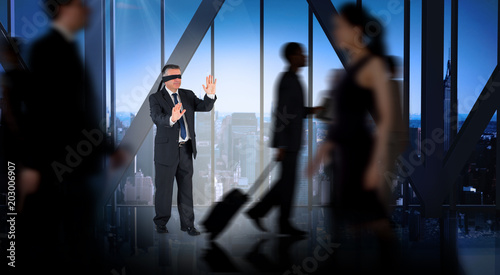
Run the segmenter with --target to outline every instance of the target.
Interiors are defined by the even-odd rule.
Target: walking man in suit
[[[29,83],[14,92],[21,94],[24,107],[22,124],[20,124],[22,144],[22,166],[19,176],[19,188],[22,204],[20,209],[18,226],[19,266],[26,272],[32,268],[38,271],[49,270],[55,274],[78,267],[82,274],[91,274],[100,268],[100,260],[98,252],[98,241],[95,237],[95,227],[97,222],[94,216],[98,182],[95,178],[101,172],[104,161],[106,144],[105,135],[99,123],[103,118],[99,117],[100,101],[96,100],[98,91],[94,89],[79,52],[76,36],[86,25],[90,11],[83,0],[43,0],[43,7],[52,22],[45,34],[36,39],[30,47],[27,61],[30,71],[24,82]],[[93,142],[89,143],[88,135],[92,135]]]
[[[283,57],[289,65],[289,69],[281,75],[276,95],[277,103],[277,108],[274,112],[274,134],[272,142],[272,147],[278,149],[276,160],[281,162],[281,174],[279,179],[261,201],[249,210],[246,214],[261,231],[268,231],[262,224],[262,219],[269,211],[274,206],[280,206],[279,223],[279,233],[282,234],[296,236],[304,236],[306,232],[295,228],[290,221],[291,209],[296,183],[297,160],[302,141],[303,127],[303,119],[308,115],[319,111],[321,107],[312,108],[304,106],[304,91],[299,77],[297,74],[300,68],[306,66],[306,57],[302,46],[294,41],[285,45],[283,49]]]
[[[194,126],[195,111],[207,112],[212,110],[216,99],[216,80],[211,76],[206,77],[206,86],[202,85],[206,93],[203,100],[199,99],[191,90],[180,89],[181,81],[181,71],[178,65],[168,64],[162,69],[164,87],[149,97],[150,107],[150,115],[157,128],[155,140],[154,158],[156,171],[155,180],[156,191],[155,196],[155,207],[156,215],[153,220],[156,225],[157,233],[168,233],[166,226],[171,214],[173,183],[175,177],[178,188],[177,200],[180,219],[181,230],[193,236],[201,234],[194,226],[194,217],[192,191],[193,157],[196,158],[196,136]]]

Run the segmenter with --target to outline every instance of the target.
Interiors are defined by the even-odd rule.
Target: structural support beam
[[[340,49],[333,37],[333,24],[332,20],[334,16],[338,15],[338,13],[331,1],[317,0],[307,0],[309,6],[312,10],[322,28],[324,32],[331,44],[343,66],[346,67],[347,63],[347,57]]]
[[[7,29],[8,33],[12,36],[16,36],[14,35],[15,27],[15,5],[14,0],[7,0]]]
[[[421,111],[422,117],[421,121],[422,125],[422,150],[421,155],[423,159],[423,165],[425,169],[425,180],[414,183],[419,186],[421,195],[428,202],[425,206],[425,212],[427,217],[439,217],[441,213],[442,196],[444,187],[439,176],[442,166],[444,142],[433,142],[433,146],[425,142],[435,140],[435,135],[440,131],[444,133],[444,101],[443,68],[444,26],[444,0],[424,0],[422,3],[422,72]]]
[[[410,6],[411,8],[410,0],[404,0],[404,47],[403,82],[403,117],[404,125],[405,129],[409,130],[409,112],[410,114],[409,105],[410,75],[410,18]],[[404,226],[408,225],[409,195],[409,186],[411,181],[410,180],[403,182],[403,224]]]
[[[442,7],[442,0],[438,1],[423,1],[423,26],[422,31],[423,35],[422,72],[422,121],[423,125],[422,144],[427,154],[423,154],[424,162],[417,157],[417,152],[409,150],[401,156],[403,169],[413,183],[415,190],[425,209],[426,217],[439,217],[441,213],[441,206],[451,190],[454,183],[457,179],[461,170],[474,149],[484,130],[500,106],[500,71],[497,65],[474,105],[462,127],[453,140],[445,157],[440,162],[439,155],[442,151],[442,143],[444,137],[439,129],[443,129],[442,120],[443,116],[442,81],[442,38],[441,34],[434,39],[429,33],[433,29],[440,34],[442,29],[438,22],[434,22],[429,16],[439,17],[443,12],[438,6]],[[457,20],[456,3],[452,10],[452,19]],[[438,61],[437,68],[431,68],[433,59]],[[455,52],[452,48],[452,61],[457,61]],[[429,51],[429,47],[435,47],[435,53]],[[500,47],[499,49],[498,59],[500,63]],[[433,137],[432,130],[436,131]],[[455,32],[452,36],[457,37]],[[431,94],[434,89],[435,95]]]
[[[311,7],[309,7],[308,16],[308,69],[307,102],[307,106],[313,107],[313,89],[314,91],[313,82],[313,43],[314,39],[313,34],[313,13]],[[307,119],[308,138],[307,139],[308,147],[307,145],[308,155],[308,163],[312,163],[313,147],[313,140],[314,136],[313,127],[313,117],[309,116]],[[308,211],[312,211],[313,189],[313,181],[312,177],[307,177],[308,185]],[[311,215],[308,216],[311,217]]]
[[[226,0],[203,0],[194,15],[167,62],[168,65],[170,63],[179,65],[182,71],[184,71],[206,34],[217,14]],[[157,79],[154,84],[136,115],[119,146],[127,149],[131,154],[135,155],[139,149],[150,130],[153,125],[153,123],[149,115],[150,111],[148,96],[158,91],[161,83],[161,73],[159,73]],[[127,168],[132,160],[126,164],[121,169],[113,174],[107,183],[103,191],[102,205],[106,204],[124,175]]]
[[[115,147],[116,145],[116,129],[117,131],[116,122],[116,77],[115,44],[115,30],[116,32],[115,23],[115,19],[116,1],[112,0],[110,2],[110,19],[109,17],[110,23],[110,65],[109,63],[110,71],[110,106],[111,104],[110,113],[110,120],[109,125],[111,136],[112,146]]]
[[[492,117],[500,105],[500,71],[497,65],[473,107],[451,146],[445,158],[444,171],[446,178],[447,190],[451,189],[451,184],[457,179],[461,170],[474,150],[476,145]]]
[[[264,138],[264,116],[261,114],[264,114],[264,99],[265,101],[264,92],[264,86],[265,76],[264,72],[265,68],[264,63],[264,0],[260,0],[260,25],[259,23],[260,31],[259,29],[260,37],[260,97],[260,108],[259,129],[259,145],[260,143],[259,150],[259,174],[263,173],[264,167],[264,156],[265,152],[264,147],[265,147]],[[256,193],[258,197],[261,193]],[[262,188],[258,189],[262,191]]]
[[[216,195],[215,186],[215,169],[216,165],[215,158],[215,131],[211,131],[210,136],[211,157],[210,158],[210,173],[211,195],[211,202],[215,202]],[[215,76],[215,24],[212,20],[211,29],[211,75]],[[210,113],[211,117],[211,129],[215,129],[215,111],[213,108]]]
[[[451,42],[450,57],[451,61],[450,74],[451,77],[450,102],[450,142],[451,144],[456,136],[458,127],[458,99],[457,94],[458,88],[457,84],[458,64],[458,0],[451,0]]]

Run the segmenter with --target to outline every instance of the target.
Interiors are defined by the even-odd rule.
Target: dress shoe
[[[168,231],[165,225],[156,225],[156,231],[159,233],[168,233]]]
[[[259,228],[261,231],[266,232],[267,232],[267,230],[262,224],[262,217],[257,216],[252,214],[251,211],[249,211],[244,214],[248,215],[246,216],[251,219],[258,229]]]
[[[290,225],[286,225],[288,226],[280,226],[280,229],[279,234],[287,235],[292,236],[306,236],[307,234],[307,232],[302,230],[297,229]]]
[[[194,227],[189,227],[185,228],[181,228],[181,231],[185,231],[186,232],[190,235],[192,236],[196,236],[202,234]]]

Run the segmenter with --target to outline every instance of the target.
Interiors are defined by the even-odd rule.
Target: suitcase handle
[[[275,161],[271,161],[266,167],[260,175],[256,180],[255,182],[248,191],[247,194],[249,196],[253,195],[254,193],[260,186],[266,178],[268,178],[269,175],[272,170],[276,164],[276,162]]]

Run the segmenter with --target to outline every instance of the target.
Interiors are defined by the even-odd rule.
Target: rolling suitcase
[[[276,163],[273,161],[266,167],[259,177],[245,195],[240,189],[236,188],[232,190],[223,196],[222,200],[214,205],[202,223],[201,223],[205,229],[205,232],[210,233],[209,239],[213,240],[224,230],[231,220],[245,203],[247,202],[249,198],[258,188],[267,177],[274,167]]]

